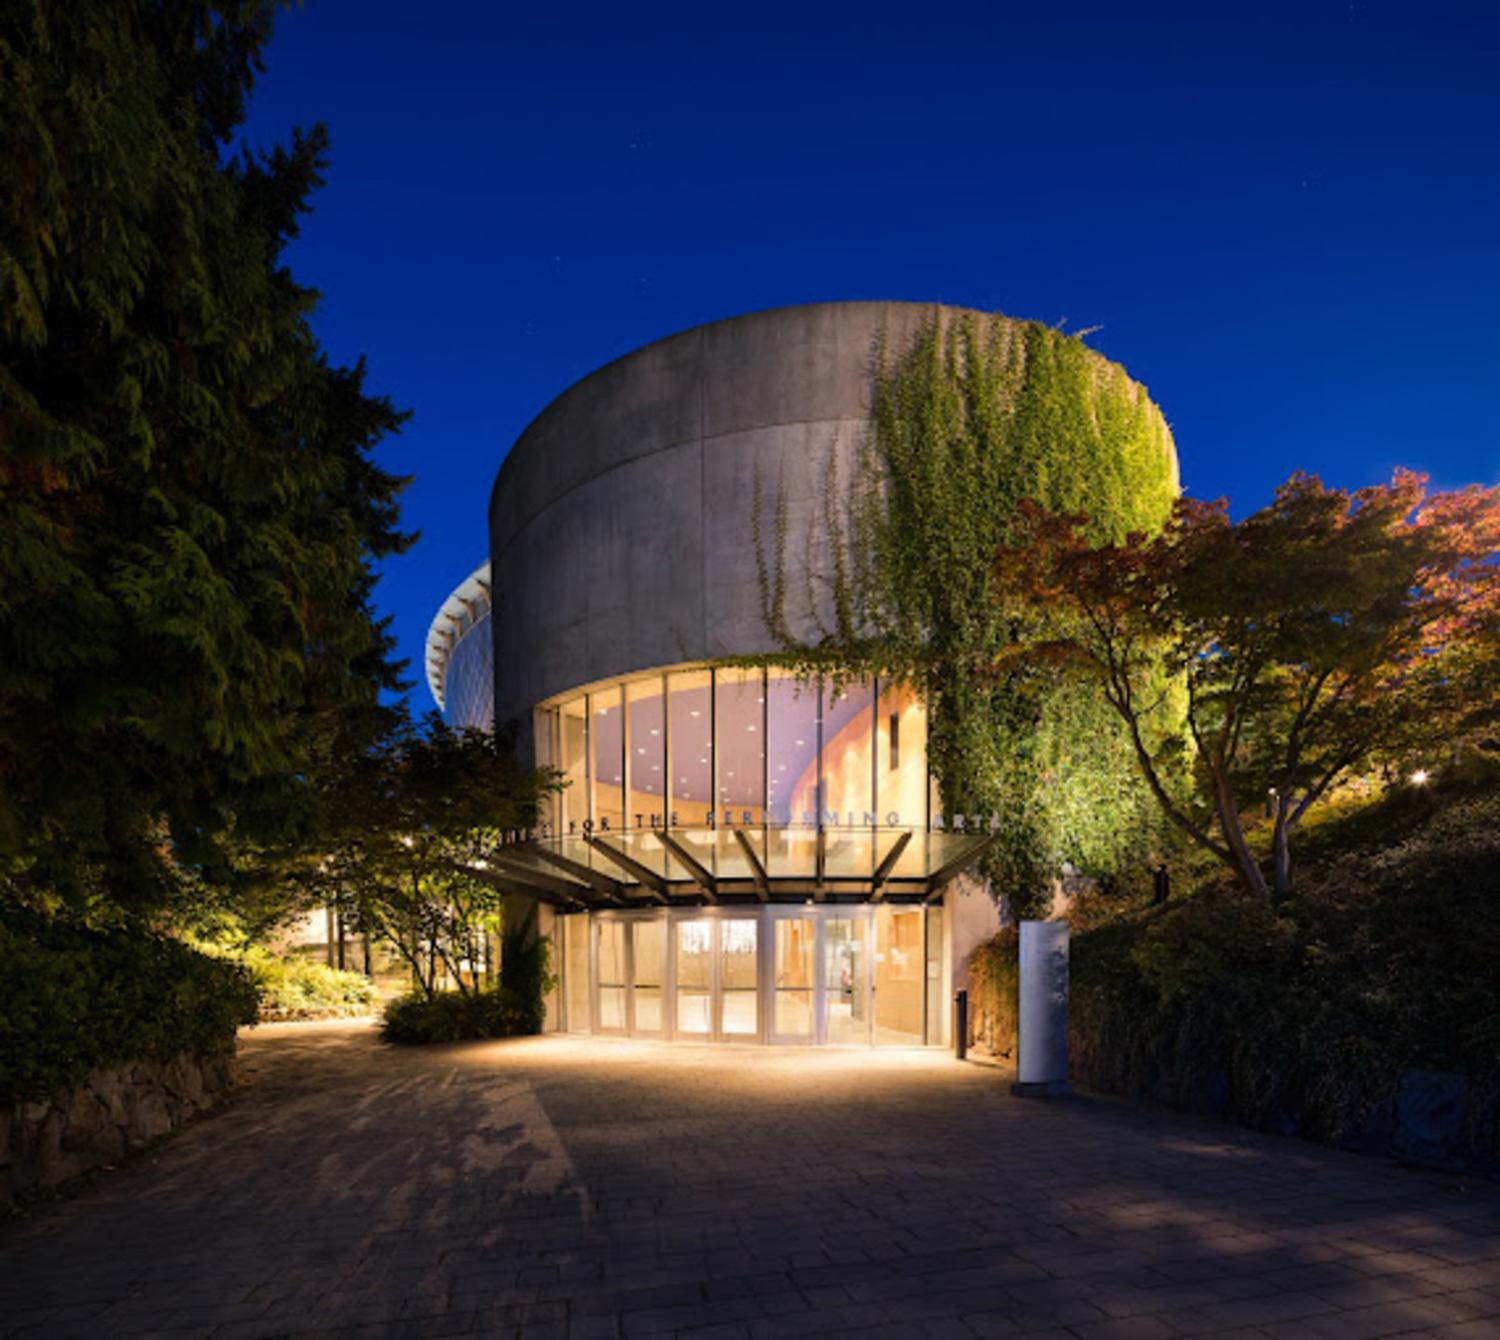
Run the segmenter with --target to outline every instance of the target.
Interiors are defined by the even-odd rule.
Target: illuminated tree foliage
[[[386,941],[408,965],[419,992],[431,998],[444,972],[464,994],[480,988],[470,966],[481,959],[489,935],[498,932],[505,907],[502,844],[506,831],[534,826],[541,799],[555,782],[551,774],[523,768],[505,742],[484,731],[450,729],[433,713],[418,728],[399,726],[318,787],[320,847],[291,878],[318,901],[339,908],[352,926]]]
[[[1102,544],[1088,521],[1025,505],[1022,524],[996,560],[997,608],[1026,634],[1001,655],[1001,665],[1027,664],[1037,673],[1076,670],[1126,726],[1139,769],[1171,822],[1262,899],[1291,892],[1293,832],[1310,808],[1356,770],[1385,760],[1413,767],[1473,729],[1492,726],[1499,689],[1500,488],[1427,494],[1424,478],[1400,471],[1389,484],[1346,493],[1299,474],[1280,487],[1271,505],[1232,524],[1224,504],[1180,499],[1165,530]],[[1197,785],[1193,797],[1177,796],[1164,775],[1170,760],[1152,739],[1165,705],[1158,688],[1163,657],[1185,685]],[[1272,823],[1270,878],[1247,836],[1243,813],[1265,805]]]
[[[293,280],[281,256],[318,181],[326,140],[318,128],[265,155],[228,156],[275,9],[270,0],[17,0],[0,18],[0,550],[0,893],[27,902],[147,910],[182,881],[222,867],[226,834],[246,841],[295,828],[310,772],[360,733],[380,690],[396,685],[388,636],[371,611],[371,560],[403,549],[395,502],[404,483],[373,464],[370,449],[404,417],[363,390],[363,368],[330,366],[307,323],[317,295]]]
[[[991,571],[996,548],[1011,539],[1018,507],[1027,498],[1090,515],[1092,533],[1102,540],[1162,524],[1178,488],[1170,430],[1142,387],[1080,340],[1034,322],[938,312],[906,349],[881,351],[870,433],[858,450],[852,479],[839,479],[830,465],[828,523],[831,539],[830,623],[815,646],[789,633],[786,506],[755,499],[767,623],[786,649],[779,659],[810,672],[893,674],[923,692],[930,710],[929,758],[947,814],[998,815],[1002,826],[985,861],[995,888],[1022,914],[1045,907],[1064,861],[1101,876],[1143,856],[1155,834],[1156,814],[1133,769],[1126,735],[1091,690],[1018,664],[997,678],[991,669],[1017,634],[1016,623],[991,596]],[[819,592],[808,586],[808,604],[817,608]]]

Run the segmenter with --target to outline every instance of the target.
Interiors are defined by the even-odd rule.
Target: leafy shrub
[[[231,1051],[238,1026],[255,1022],[257,993],[249,972],[240,965],[205,955],[178,941],[133,930],[92,930],[11,910],[0,921],[0,1103],[43,1099],[78,1081],[95,1068],[147,1058],[166,1059],[186,1051],[206,1055]]]
[[[337,969],[305,956],[278,957],[257,946],[246,951],[241,959],[251,973],[260,994],[259,1016],[261,1020],[295,1020],[343,1017],[370,1013],[375,1003],[374,983],[360,973]]]
[[[383,1034],[387,1041],[405,1044],[439,1043],[534,1034],[540,1030],[541,1018],[534,1003],[512,990],[502,987],[474,992],[440,991],[431,996],[410,995],[387,1004],[383,1019]]]
[[[969,961],[969,1014],[971,1034],[974,1042],[999,1056],[1014,1057],[1018,1030],[1019,936],[1015,926],[1007,926],[975,949]]]
[[[1500,794],[1493,789],[1444,796],[1399,794],[1333,822],[1318,833],[1291,899],[1273,908],[1218,885],[1186,899],[1084,929],[1073,938],[1070,1043],[1075,1076],[1099,1088],[1331,1141],[1354,1137],[1388,1111],[1409,1068],[1461,1072],[1467,1079],[1474,1114],[1493,1110],[1500,1088],[1500,845]]]

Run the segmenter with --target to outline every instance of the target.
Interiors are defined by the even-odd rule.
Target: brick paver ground
[[[1242,1337],[1500,1336],[1500,1189],[1092,1099],[1051,1103],[1011,1098],[999,1073],[930,1053],[748,1051],[570,1039],[538,1039],[427,1050],[385,1049],[367,1025],[290,1025],[256,1030],[243,1045],[248,1084],[233,1106],[75,1197],[0,1228],[0,1332],[43,1335],[443,1335],[775,1337],[836,1333],[883,1336]]]

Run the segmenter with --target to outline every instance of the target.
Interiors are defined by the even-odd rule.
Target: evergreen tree
[[[267,0],[3,0],[0,7],[0,899],[140,912],[159,907],[184,880],[223,871],[227,841],[260,842],[294,831],[319,763],[368,737],[381,691],[400,687],[385,625],[371,613],[372,561],[403,550],[396,500],[406,481],[377,467],[370,451],[406,417],[363,388],[364,366],[331,366],[308,325],[317,294],[294,280],[282,259],[324,163],[326,137],[320,126],[263,155],[231,152],[276,7]]]

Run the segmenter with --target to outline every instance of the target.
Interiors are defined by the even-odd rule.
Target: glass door
[[[627,982],[626,947],[626,923],[613,919],[597,919],[597,969],[596,1032],[623,1032],[626,1027],[625,1011]]]
[[[708,1039],[712,1037],[713,1013],[713,921],[705,918],[679,920],[675,925],[676,979],[674,1031],[678,1037]]]
[[[830,916],[824,922],[822,972],[823,1041],[831,1045],[868,1043],[870,1039],[869,968],[867,949],[867,919],[862,914],[850,916]]]
[[[663,1029],[663,987],[667,928],[664,920],[637,920],[630,924],[632,950],[631,1031],[633,1035],[661,1036]]]
[[[718,1037],[725,1041],[753,1041],[759,1037],[758,1008],[758,921],[740,917],[720,920],[719,982]]]
[[[874,1040],[876,1044],[919,1045],[923,1042],[924,972],[922,909],[882,905],[875,912],[875,947],[873,967],[874,1017]]]
[[[778,917],[772,919],[774,942],[773,946],[771,1015],[768,1022],[772,1041],[779,1043],[810,1043],[813,1038],[814,956],[815,922],[810,916]]]

